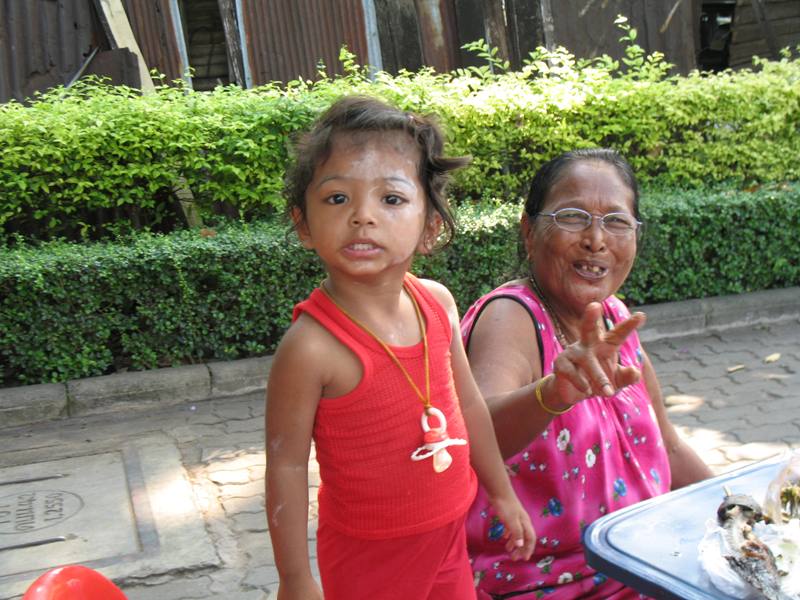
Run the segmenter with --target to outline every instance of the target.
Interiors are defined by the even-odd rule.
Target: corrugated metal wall
[[[91,0],[0,0],[0,34],[0,69],[0,103],[15,99],[21,101],[32,95],[34,91],[41,91],[60,84],[66,84],[78,72],[94,46],[105,42],[105,36],[99,32],[99,25],[92,17]]]
[[[169,0],[125,0],[125,7],[133,32],[149,70],[155,68],[165,75],[168,82],[179,78],[183,75],[181,65],[180,55],[175,36],[175,31],[169,8]]]
[[[787,47],[794,50],[800,42],[800,0],[761,0],[759,4],[763,12],[757,14],[752,0],[738,0],[735,11],[729,59],[730,67],[748,67],[752,65],[752,59],[755,55],[767,58],[778,58],[774,54]]]
[[[243,0],[243,17],[252,84],[258,85],[274,81],[287,81],[298,78],[316,79],[318,60],[324,61],[328,73],[341,73],[342,69],[338,59],[339,48],[345,43],[360,64],[368,64],[368,57],[363,10],[361,0],[341,0],[334,2],[327,0]]]

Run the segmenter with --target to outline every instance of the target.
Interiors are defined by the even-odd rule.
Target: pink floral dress
[[[478,598],[487,600],[507,594],[517,600],[545,597],[551,600],[601,598],[638,598],[639,594],[589,567],[585,561],[581,539],[583,530],[598,517],[670,490],[671,479],[667,455],[647,389],[642,381],[610,398],[594,397],[584,400],[567,413],[554,417],[546,429],[521,452],[505,461],[513,487],[532,519],[538,538],[534,553],[529,561],[511,561],[504,550],[503,526],[492,512],[485,490],[481,487],[468,515],[466,527]],[[498,296],[510,297],[527,307],[534,316],[540,333],[544,374],[552,372],[553,361],[562,348],[556,339],[552,323],[539,301],[526,285],[500,287],[481,298],[471,307],[462,320],[462,334],[466,345],[475,320],[487,301]],[[643,356],[638,337],[634,331],[620,348],[620,363],[641,367]],[[627,308],[614,296],[603,302],[606,321],[619,322],[630,316]]]

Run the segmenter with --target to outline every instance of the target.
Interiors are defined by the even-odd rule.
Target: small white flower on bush
[[[596,461],[596,456],[592,448],[586,449],[586,454],[585,459],[587,467],[591,468],[595,465]]]
[[[568,447],[571,437],[570,432],[567,428],[560,430],[557,440],[557,447],[560,451],[564,451]]]

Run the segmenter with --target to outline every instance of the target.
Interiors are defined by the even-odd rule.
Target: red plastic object
[[[79,565],[51,569],[35,580],[25,593],[22,600],[127,600],[126,597],[116,585],[100,573],[90,568]]]

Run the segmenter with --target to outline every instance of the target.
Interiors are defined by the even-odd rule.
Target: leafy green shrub
[[[267,225],[228,227],[214,233],[208,230],[183,231],[168,236],[138,235],[132,244],[76,244],[52,243],[39,247],[0,251],[0,355],[6,379],[19,382],[59,381],[125,369],[143,369],[211,359],[228,359],[261,354],[272,348],[289,321],[295,299],[321,280],[321,271],[313,256],[286,243],[284,229]]]
[[[780,184],[756,189],[752,192],[727,190],[693,190],[649,193],[642,198],[642,211],[648,224],[638,261],[621,292],[634,305],[740,293],[765,289],[787,287],[800,284],[800,249],[797,235],[800,230],[800,184]]]
[[[292,306],[306,296],[324,276],[315,254],[286,239],[286,225],[256,224],[226,226],[216,231],[194,230],[165,235],[139,234],[126,243],[56,244],[0,250],[0,379],[2,385],[58,381],[108,373],[122,369],[145,369],[182,363],[253,356],[272,351],[290,321]],[[752,192],[726,191],[644,192],[641,209],[647,225],[640,256],[621,292],[630,304],[637,305],[800,285],[800,246],[796,243],[800,224],[800,185],[765,186]],[[521,203],[491,201],[459,207],[459,228],[453,244],[438,254],[417,259],[415,272],[444,282],[452,291],[462,312],[479,296],[518,273],[525,274],[525,264],[519,260],[519,219]]]

